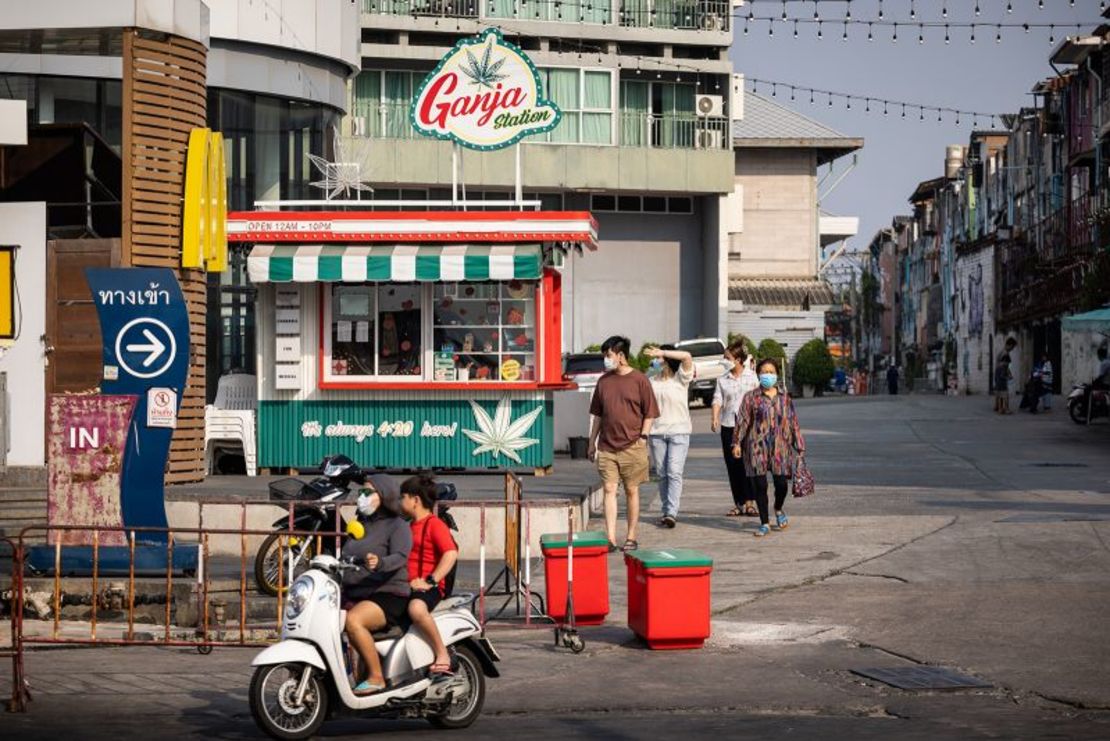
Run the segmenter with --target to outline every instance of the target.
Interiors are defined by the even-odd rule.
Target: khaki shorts
[[[616,453],[612,453],[599,450],[597,454],[597,464],[598,470],[604,484],[623,483],[626,489],[637,486],[649,480],[649,464],[648,449],[646,443],[642,440],[635,443],[630,447]]]

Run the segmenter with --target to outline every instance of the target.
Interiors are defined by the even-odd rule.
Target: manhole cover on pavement
[[[990,683],[941,667],[915,666],[911,667],[853,669],[852,673],[882,682],[900,689],[911,690],[985,688],[993,687]]]

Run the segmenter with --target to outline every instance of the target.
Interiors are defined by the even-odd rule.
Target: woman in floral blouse
[[[775,491],[776,530],[786,530],[789,521],[783,509],[788,489],[788,481],[792,475],[795,457],[804,453],[805,447],[792,399],[778,389],[779,365],[775,359],[763,359],[758,367],[760,387],[750,392],[742,398],[734,437],[733,454],[735,458],[743,458],[747,474],[751,479],[759,511],[761,525],[754,534],[758,538],[770,533],[769,522],[767,473],[771,473]]]

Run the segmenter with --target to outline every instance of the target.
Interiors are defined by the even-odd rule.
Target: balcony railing
[[[512,0],[361,0],[362,13],[402,16],[507,19],[607,24],[616,22],[625,27],[707,31],[729,31],[732,10],[730,0],[619,0]],[[613,17],[619,2],[619,12]]]
[[[732,8],[730,0],[626,0],[622,3],[619,19],[621,25],[626,27],[711,31],[729,31]]]
[[[726,117],[704,117],[691,114],[678,114],[663,116],[647,113],[625,111],[620,113],[616,140],[619,146],[653,148],[727,150],[731,148],[730,123]],[[405,103],[381,103],[363,100],[354,102],[351,113],[354,135],[377,139],[415,139],[419,136],[412,127],[409,117],[409,105]],[[534,138],[528,141],[535,142],[541,141]]]
[[[618,140],[621,146],[662,148],[723,150],[731,148],[730,121],[723,117],[706,117],[687,114],[660,115],[625,111],[619,117],[620,127]]]
[[[554,0],[485,0],[484,17],[488,18],[551,21],[574,23],[587,23],[608,24],[614,22],[612,0],[568,0],[561,2]]]
[[[459,18],[478,18],[481,0],[362,0],[362,12],[372,14]]]

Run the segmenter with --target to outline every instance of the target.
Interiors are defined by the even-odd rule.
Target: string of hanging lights
[[[946,116],[957,125],[969,120],[976,129],[982,123],[988,127],[1000,120],[1000,114],[969,110],[947,106],[856,94],[810,87],[781,81],[747,77],[745,81],[753,93],[760,93],[760,86],[773,97],[777,97],[780,91],[792,101],[803,100],[815,105],[825,100],[827,107],[834,107],[834,101],[843,101],[846,110],[857,110],[861,104],[865,113],[881,113],[885,116],[894,115],[902,119],[914,118],[914,113],[920,122],[935,116],[938,123],[944,122]]]

